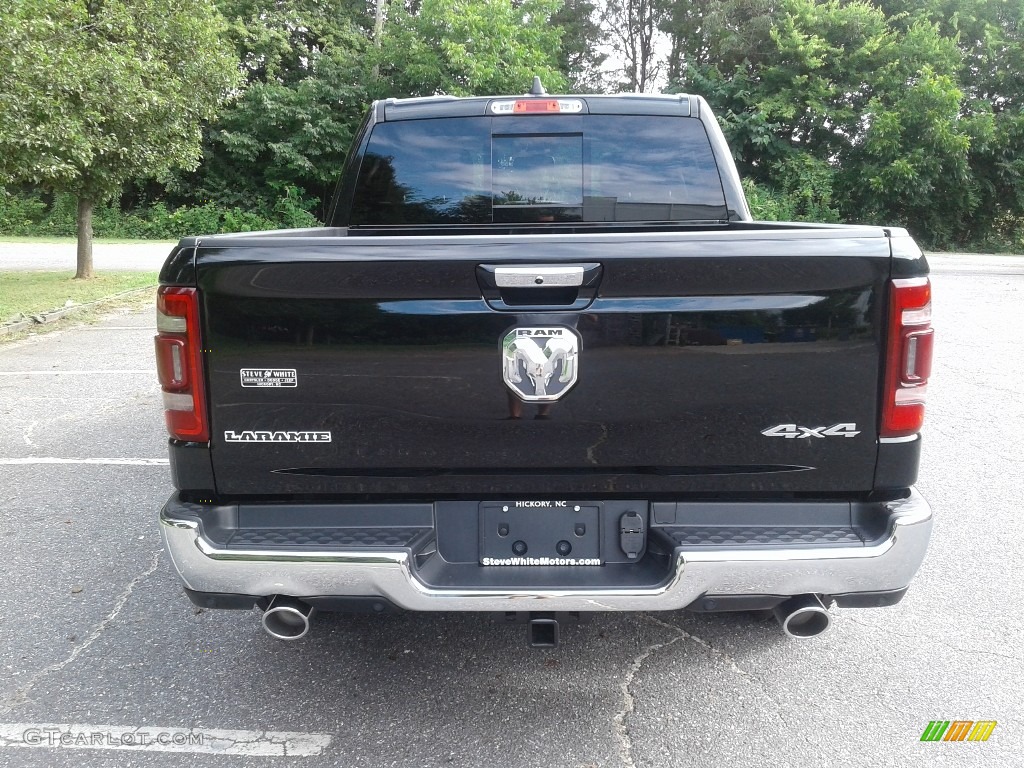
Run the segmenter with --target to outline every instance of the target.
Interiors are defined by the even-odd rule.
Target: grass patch
[[[983,257],[990,257],[994,256],[1019,258],[1024,257],[1024,253],[1019,249],[1015,252],[1011,251],[989,250],[978,249],[968,250],[950,250],[925,250],[926,256],[930,255],[949,256],[963,256],[970,257],[974,256]]]
[[[0,349],[5,345],[27,340],[46,334],[61,332],[86,325],[93,325],[110,318],[129,315],[142,310],[147,310],[151,313],[155,305],[156,291],[155,285],[152,289],[123,294],[110,300],[82,307],[74,312],[42,325],[31,325],[26,329],[0,336]]]
[[[105,272],[90,280],[73,280],[73,272],[27,271],[0,271],[0,323],[9,321],[18,314],[32,315],[64,307],[69,299],[78,305],[94,301],[128,290],[156,285],[158,281],[157,272]]]

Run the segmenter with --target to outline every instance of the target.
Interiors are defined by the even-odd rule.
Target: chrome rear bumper
[[[169,504],[161,513],[161,528],[171,561],[186,586],[195,592],[248,595],[335,596],[381,597],[403,609],[421,611],[649,611],[682,609],[707,595],[797,595],[809,593],[839,595],[900,590],[909,584],[925,556],[932,525],[932,510],[922,496],[913,490],[908,498],[888,503],[889,523],[886,535],[866,546],[803,548],[774,545],[761,548],[716,549],[676,547],[674,571],[664,583],[647,588],[599,589],[446,589],[427,585],[416,575],[411,551],[382,548],[320,551],[251,549],[231,549],[215,546],[202,535],[201,522],[184,516],[177,518]]]

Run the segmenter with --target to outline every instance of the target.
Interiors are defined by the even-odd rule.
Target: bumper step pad
[[[398,527],[360,528],[259,528],[239,529],[232,534],[226,544],[228,549],[261,549],[265,548],[316,549],[409,547],[419,538],[433,530],[429,528]]]
[[[657,529],[670,537],[675,544],[687,548],[725,548],[778,546],[801,547],[817,547],[861,545],[865,543],[865,538],[858,530],[848,527],[793,527],[711,526],[670,526]]]

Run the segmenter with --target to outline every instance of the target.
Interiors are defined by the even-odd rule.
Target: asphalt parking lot
[[[1024,761],[1024,615],[1015,601],[1024,598],[1024,473],[1020,468],[1024,420],[1024,257],[932,257],[937,348],[920,483],[938,518],[928,558],[907,598],[893,609],[837,610],[832,631],[810,641],[786,640],[776,624],[745,616],[666,614],[599,615],[587,624],[564,627],[562,646],[546,652],[527,648],[522,627],[497,626],[473,615],[319,616],[309,637],[296,643],[277,643],[261,630],[256,613],[195,611],[183,595],[162,549],[155,515],[171,490],[152,354],[152,312],[116,314],[97,324],[0,345],[0,549],[5,586],[0,599],[0,766],[215,766],[281,764],[301,766],[625,766],[1011,766]],[[931,720],[996,720],[989,741],[922,743],[919,736]],[[67,732],[69,723],[86,736],[72,748],[53,748],[46,735]],[[187,744],[189,732],[206,734],[203,743]]]

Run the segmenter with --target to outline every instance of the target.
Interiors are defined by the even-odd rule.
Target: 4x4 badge
[[[503,377],[506,384],[520,399],[529,402],[555,402],[569,391],[577,381],[578,369],[579,337],[573,329],[562,326],[552,327],[517,327],[510,330],[502,339],[503,361]]]
[[[794,424],[781,424],[764,430],[760,433],[769,437],[780,437],[788,439],[797,439],[839,437],[851,438],[860,434],[855,423],[842,423],[829,427],[822,426],[816,427],[805,427]]]

